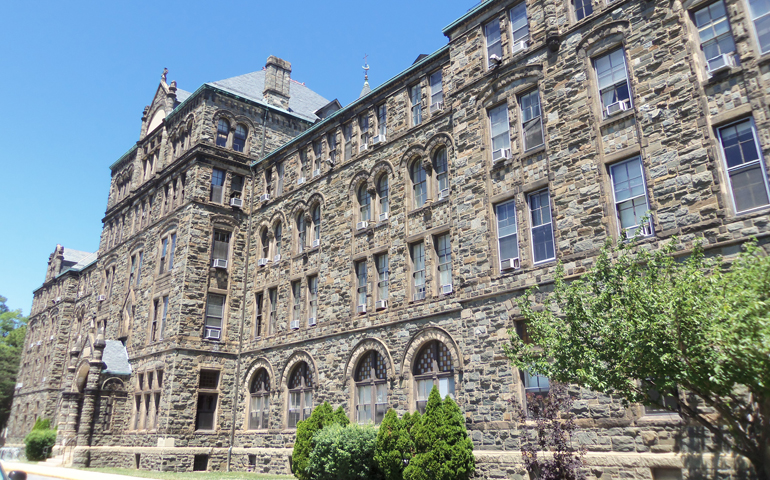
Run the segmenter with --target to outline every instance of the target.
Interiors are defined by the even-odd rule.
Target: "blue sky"
[[[330,100],[336,98],[345,105],[357,98],[363,83],[363,54],[369,54],[370,83],[373,88],[409,66],[420,53],[431,53],[448,42],[440,30],[480,2],[476,0],[391,0],[387,2],[346,2],[342,1],[220,2],[113,2],[97,1],[67,2],[5,2],[0,8],[0,72],[1,103],[0,130],[6,132],[0,147],[1,182],[0,193],[0,294],[8,298],[8,306],[29,313],[33,290],[43,282],[48,257],[58,243],[77,250],[96,251],[109,187],[109,166],[138,140],[142,110],[151,101],[164,67],[169,69],[168,81],[176,80],[180,89],[195,91],[201,84],[262,69],[269,54],[292,62],[292,77]]]

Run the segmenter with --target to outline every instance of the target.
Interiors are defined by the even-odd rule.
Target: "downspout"
[[[235,388],[233,394],[231,426],[229,446],[227,456],[227,464],[226,471],[231,472],[231,459],[236,427],[238,394],[240,390],[241,366],[241,360],[244,330],[245,326],[246,302],[248,291],[248,282],[252,229],[254,197],[255,172],[253,167],[250,164],[251,180],[249,199],[250,203],[248,224],[245,266],[243,281],[243,288],[241,318],[236,366]],[[266,123],[267,111],[265,108],[262,123],[263,130],[261,150],[259,159],[263,158],[266,140]]]

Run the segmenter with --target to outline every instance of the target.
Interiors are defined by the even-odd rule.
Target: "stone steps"
[[[64,458],[63,455],[59,455],[46,459],[45,461],[39,462],[37,463],[40,465],[49,466],[53,466],[57,467],[59,466],[63,466],[64,462]]]

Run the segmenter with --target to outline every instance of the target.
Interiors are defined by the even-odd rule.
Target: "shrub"
[[[408,411],[400,421],[395,410],[389,408],[379,428],[374,456],[375,461],[386,480],[401,480],[403,476],[403,470],[413,455],[414,447],[409,431],[413,423]],[[419,414],[416,414],[417,419]]]
[[[31,432],[24,438],[25,448],[25,452],[27,460],[34,461],[38,461],[45,460],[51,452],[52,447],[56,444],[56,430],[45,428],[38,428],[37,421],[35,426]]]
[[[299,480],[312,480],[307,470],[309,457],[313,449],[313,436],[324,427],[334,424],[341,424],[344,422],[350,423],[344,411],[340,405],[336,413],[327,401],[315,408],[308,419],[304,421],[300,421],[297,426],[296,438],[291,458],[292,471]]]
[[[40,418],[36,420],[32,430],[47,430],[51,429],[50,426],[50,419],[46,419]]]
[[[315,480],[365,480],[381,478],[374,457],[375,448],[377,441],[377,430],[375,426],[354,424],[345,426],[336,423],[325,427],[316,433],[313,438],[314,445],[308,461],[308,474]]]

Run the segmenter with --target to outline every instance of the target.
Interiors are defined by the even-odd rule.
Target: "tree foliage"
[[[310,455],[313,450],[313,438],[316,433],[325,427],[334,424],[347,425],[349,422],[341,406],[336,413],[327,401],[313,410],[310,417],[306,420],[298,422],[295,442],[291,459],[292,461],[292,471],[299,480],[312,480],[308,468]]]
[[[45,460],[51,454],[51,450],[55,444],[57,432],[53,429],[50,429],[50,420],[46,419],[37,419],[30,433],[24,438],[25,448],[25,453],[27,460],[36,461]]]
[[[10,310],[5,303],[7,299],[0,295],[0,429],[4,428],[10,415],[11,406],[26,332],[27,317],[23,316],[21,310]]]
[[[607,241],[592,270],[572,282],[565,280],[563,269],[559,266],[552,295],[548,295],[541,310],[532,300],[533,290],[519,300],[519,307],[527,322],[527,330],[532,343],[526,343],[512,331],[508,354],[516,366],[561,382],[578,384],[596,391],[620,396],[627,402],[639,402],[665,408],[674,408],[661,400],[667,395],[679,397],[680,414],[698,422],[722,442],[751,461],[760,479],[770,479],[770,382],[770,259],[751,241],[731,265],[719,259],[706,258],[701,248],[697,246],[687,258],[678,259],[673,256],[681,246],[674,240],[654,253],[632,242],[620,242],[616,247]],[[709,409],[719,415],[708,415]]]
[[[314,480],[374,480],[381,477],[374,458],[375,446],[377,442],[377,429],[371,425],[348,424],[344,426],[338,423],[334,423],[321,429],[313,437],[313,448],[308,460],[308,471]]]
[[[414,453],[414,445],[410,433],[411,428],[414,424],[412,418],[419,417],[419,412],[412,416],[407,412],[400,421],[395,410],[390,408],[384,417],[379,429],[374,457],[386,480],[401,480],[403,476],[403,471]]]

